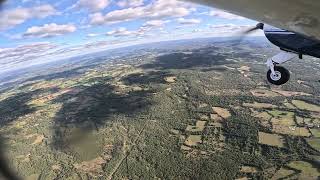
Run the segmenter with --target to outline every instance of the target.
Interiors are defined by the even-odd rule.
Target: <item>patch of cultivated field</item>
[[[268,121],[273,117],[267,112],[260,112],[256,114],[255,113],[254,117],[259,118],[266,121]]]
[[[272,118],[271,119],[272,127],[272,131],[276,133],[290,135],[295,136],[299,136],[308,137],[311,135],[308,129],[304,127],[296,127],[296,124],[294,120],[295,116],[293,112],[283,111],[273,110],[275,111],[269,111],[269,113],[274,117]]]
[[[99,177],[102,172],[103,174],[103,165],[106,164],[107,161],[102,158],[103,157],[99,157],[90,161],[85,161],[81,163],[74,164],[74,166],[76,169],[89,174],[94,177]]]
[[[270,111],[268,112],[274,117],[271,120],[271,121],[273,125],[290,126],[294,126],[296,125],[294,119],[294,114],[293,112],[283,111],[275,110]]]
[[[318,112],[320,112],[320,106],[314,104],[308,103],[304,101],[298,100],[293,100],[292,103],[294,105],[299,109],[304,110]]]
[[[311,112],[311,114],[310,114],[312,118],[316,119],[320,125],[320,112]]]
[[[276,172],[272,178],[272,180],[276,180],[288,178],[288,176],[291,176],[295,174],[295,172],[296,171],[292,170],[286,168],[282,168]]]
[[[201,143],[202,143],[201,135],[191,135],[186,139],[185,144],[185,145],[190,146],[196,146]]]
[[[245,173],[257,173],[258,171],[256,167],[248,166],[242,166],[240,170],[240,172]]]
[[[290,135],[295,136],[310,137],[311,135],[308,129],[304,127],[285,126],[277,125],[273,125],[272,127],[272,131],[276,133]]]
[[[32,144],[33,145],[37,145],[42,143],[45,138],[45,136],[43,134],[39,135],[40,134],[35,134],[35,138]]]
[[[306,125],[311,128],[314,127],[319,127],[320,123],[320,119],[312,117],[311,118],[307,117],[304,117],[296,116],[296,120],[299,125]]]
[[[303,92],[287,91],[282,90],[278,89],[273,89],[271,90],[260,87],[260,88],[255,89],[250,91],[254,96],[261,97],[272,97],[283,96],[287,97],[298,96],[311,96],[311,94],[305,93]]]
[[[313,136],[313,137],[320,138],[320,129],[310,129]]]
[[[214,107],[212,108],[214,112],[223,118],[226,119],[230,117],[231,117],[231,113],[226,109],[221,107]]]
[[[244,75],[244,77],[248,77],[248,73],[249,73],[251,68],[248,66],[242,66],[239,68],[237,68],[240,73]]]
[[[260,124],[264,126],[265,127],[269,127],[270,125],[270,119],[273,117],[267,112],[257,112],[259,113],[255,113],[254,116],[255,117],[260,119]]]
[[[298,125],[304,125],[304,120],[305,118],[298,116],[296,116],[296,121]]]
[[[318,177],[320,174],[318,169],[311,164],[307,162],[303,161],[294,161],[288,164],[290,165],[287,165],[291,168],[296,169],[301,172],[299,174],[299,179],[318,179]]]
[[[197,121],[195,126],[189,125],[187,126],[186,131],[193,132],[202,132],[204,129],[207,121]]]
[[[260,132],[258,133],[259,137],[259,143],[262,144],[271,146],[280,147],[284,147],[284,140],[282,136],[280,135],[267,133],[263,132]]]
[[[260,109],[265,109],[278,108],[276,107],[278,106],[267,103],[261,103],[255,102],[253,103],[243,103],[243,106],[248,107],[250,107]]]
[[[272,91],[287,97],[296,96],[310,96],[312,95],[307,93],[301,92],[287,91],[276,89],[272,89]]]
[[[176,82],[177,77],[175,76],[168,76],[170,77],[165,77],[164,80],[168,83],[172,83]]]
[[[315,149],[319,151],[320,151],[320,138],[309,138],[311,139],[307,139],[308,144],[314,148]]]
[[[183,145],[181,146],[181,150],[185,151],[189,151],[193,149],[187,146]]]
[[[296,107],[290,103],[289,104],[288,100],[285,100],[283,103],[284,107],[290,109],[296,109]]]
[[[222,122],[223,120],[223,118],[217,114],[210,114],[211,121],[212,120],[216,122]]]
[[[210,89],[205,89],[205,91],[206,95],[215,96],[224,96],[222,97],[230,96],[234,96],[243,94],[245,93],[241,91],[236,89],[226,89],[214,90],[214,91]]]
[[[241,66],[241,67],[237,69],[240,71],[250,71],[251,68],[248,66]]]
[[[271,91],[267,89],[256,89],[249,91],[251,92],[253,96],[260,97],[276,97],[280,96],[278,93]]]

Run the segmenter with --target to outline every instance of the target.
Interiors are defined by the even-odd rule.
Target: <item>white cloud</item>
[[[127,30],[126,28],[122,27],[119,28],[111,31],[107,32],[107,36],[108,35],[116,37],[125,36],[129,36],[140,37],[145,36],[148,34],[146,33],[156,29],[158,30],[162,30],[161,25],[161,23],[157,21],[142,25],[141,27],[135,30]],[[164,22],[162,22],[162,23],[166,23]],[[150,35],[149,33],[148,35]]]
[[[86,37],[96,37],[102,35],[100,34],[94,33],[90,33],[86,35],[88,36]]]
[[[211,33],[218,34],[231,35],[235,36],[242,35],[242,33],[250,28],[251,28],[255,25],[244,25],[226,24],[220,24],[216,25],[209,25],[210,31]],[[254,33],[250,35],[261,35],[262,31],[257,31]]]
[[[200,29],[196,29],[192,30],[193,33],[202,32],[204,30]]]
[[[6,48],[0,49],[0,60],[1,58],[0,65],[0,71],[3,71],[8,70],[13,68],[17,68],[24,65],[30,65],[32,61],[33,62],[39,61],[39,59],[37,59],[47,55],[51,50],[53,50],[58,47],[57,45],[47,42],[37,42],[39,43],[35,43],[24,45],[19,46],[12,48]]]
[[[215,25],[209,25],[210,28],[215,30],[218,31],[227,31],[234,32],[236,30],[241,30],[243,29],[253,27],[250,25],[242,25],[226,24],[219,24]]]
[[[96,12],[104,9],[110,4],[110,1],[108,0],[79,0],[73,7],[74,9],[74,7],[82,9],[81,8],[87,9],[92,12]]]
[[[43,5],[30,8],[19,8],[8,10],[2,12],[0,18],[0,30],[4,30],[12,28],[17,25],[21,24],[30,19],[35,18],[41,19],[50,16],[54,15],[58,15],[59,13],[53,6],[46,4],[48,5]]]
[[[33,17],[40,18],[46,18],[48,16],[54,15],[58,15],[61,13],[57,12],[57,11],[53,6],[49,5],[40,5],[42,6],[37,6],[33,8],[30,9],[30,13],[31,13]]]
[[[26,32],[22,35],[26,37],[40,37],[40,38],[57,36],[62,35],[76,31],[76,27],[74,25],[70,24],[66,24],[60,25],[53,23],[49,24],[46,24],[42,26],[34,26],[30,28],[28,28]]]
[[[151,31],[155,26],[151,27],[152,26],[144,26],[140,27],[137,31],[136,29],[135,34],[137,36],[145,36],[147,32]]]
[[[129,31],[125,28],[123,27],[121,27],[117,29],[112,31],[107,32],[107,35],[111,35],[116,37],[121,36],[128,36],[134,34],[134,33],[133,31]]]
[[[116,23],[127,21],[130,21],[138,19],[155,19],[170,17],[182,17],[187,15],[191,12],[188,8],[184,7],[184,3],[179,2],[175,0],[158,0],[154,2],[145,6],[133,7],[132,7],[125,9],[112,11],[104,15],[100,13],[97,13],[90,15],[90,20],[91,24],[98,25]]]
[[[232,28],[236,28],[239,27],[233,24],[213,24],[215,25],[208,24],[209,27],[213,29],[219,29]]]
[[[231,20],[241,20],[246,19],[246,18],[236,15],[232,14],[219,10],[212,10],[214,11],[210,11],[209,13],[206,13],[210,16],[221,18]]]
[[[0,58],[4,59],[5,58],[12,57],[17,58],[25,55],[26,56],[32,54],[38,53],[40,52],[44,52],[57,46],[53,44],[48,42],[37,42],[39,43],[34,43],[25,45],[21,45],[14,48],[4,48],[0,49]],[[2,60],[1,62],[3,62]]]
[[[144,0],[122,0],[118,2],[117,1],[117,5],[120,7],[135,7],[144,5]]]
[[[201,23],[201,19],[196,19],[192,18],[192,19],[179,18],[178,20],[177,18],[178,23],[185,25],[188,25],[197,24]]]
[[[165,26],[163,25],[169,21],[157,20],[151,20],[146,22],[145,22],[143,26],[146,27],[160,27]]]

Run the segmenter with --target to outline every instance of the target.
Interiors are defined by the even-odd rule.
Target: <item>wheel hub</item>
[[[271,73],[270,76],[270,77],[273,81],[277,81],[281,79],[281,73],[279,71],[275,71],[275,74]]]

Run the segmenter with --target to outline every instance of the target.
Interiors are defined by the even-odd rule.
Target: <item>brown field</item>
[[[45,136],[43,135],[36,135],[36,137],[33,143],[31,144],[33,145],[37,145],[42,143],[45,138]]]
[[[242,166],[240,172],[245,173],[257,173],[258,171],[256,167],[246,166]]]
[[[282,136],[281,135],[265,133],[264,132],[260,132],[258,133],[259,135],[259,143],[262,144],[268,145],[271,146],[280,147],[284,147],[284,140]]]
[[[188,125],[186,129],[186,131],[195,132],[200,132],[204,130],[205,126],[205,125],[207,121],[197,121],[196,124],[196,126],[194,126]]]
[[[74,164],[74,167],[79,170],[83,172],[87,173],[94,177],[96,177],[100,176],[99,174],[103,172],[103,165],[106,164],[106,160],[105,160],[101,157],[99,157],[90,161],[85,161],[83,162],[78,164]]]
[[[222,121],[223,121],[223,117],[222,119],[218,114],[210,114],[210,118],[214,121],[219,121],[217,122]]]
[[[311,96],[311,94],[306,93],[302,92],[286,91],[278,89],[272,89],[272,91],[287,97],[296,96]]]
[[[190,146],[196,146],[201,143],[202,143],[202,140],[201,135],[191,135],[186,139],[185,144],[185,145]]]
[[[310,137],[311,135],[311,134],[307,128],[303,127],[294,127],[277,125],[273,125],[272,127],[272,131],[276,133],[290,135],[295,136]]]
[[[272,117],[268,112],[259,112],[261,113],[257,113],[253,116],[260,119],[260,124],[264,126],[265,127],[270,127],[270,121]]]
[[[209,89],[205,89],[205,91],[206,95],[215,96],[234,96],[242,94],[245,94],[245,92],[239,91],[241,90],[233,89],[227,89],[215,90],[213,91]]]
[[[237,68],[240,73],[244,75],[244,77],[248,77],[249,74],[248,74],[250,71],[250,67],[246,66],[242,66],[239,68]]]
[[[164,80],[168,83],[172,83],[176,82],[176,78],[178,77],[172,76],[168,76],[170,77],[165,77]]]
[[[267,112],[262,112],[255,114],[254,117],[259,118],[266,121],[268,121],[273,117]]]
[[[185,151],[189,151],[193,148],[187,147],[189,146],[182,145],[181,148],[181,150]]]
[[[231,117],[231,115],[229,111],[227,109],[219,107],[213,107],[213,109],[212,107],[213,111],[223,118],[226,119],[230,117]]]
[[[276,97],[280,96],[279,94],[269,90],[265,89],[257,89],[249,91],[251,92],[253,96],[260,97]]]
[[[238,68],[238,70],[243,71],[250,71],[251,68],[248,66],[240,66],[242,67]]]

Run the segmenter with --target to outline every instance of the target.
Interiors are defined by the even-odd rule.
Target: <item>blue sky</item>
[[[84,49],[92,51],[117,47],[125,45],[175,39],[216,36],[230,36],[235,35],[242,30],[254,25],[256,22],[212,8],[174,0],[59,0],[11,0],[6,2],[0,14],[0,59],[0,65],[11,66],[22,62],[26,63],[30,57],[45,57],[49,56],[54,58],[55,51],[60,52],[69,50],[73,54],[80,53]],[[22,51],[23,57],[20,56]]]

